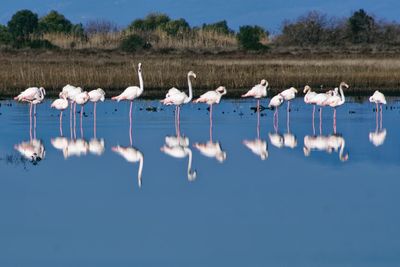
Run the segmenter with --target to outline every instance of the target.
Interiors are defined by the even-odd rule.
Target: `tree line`
[[[113,32],[122,32],[120,43],[120,49],[127,51],[134,51],[144,49],[151,49],[152,44],[157,36],[153,34],[159,31],[171,38],[183,40],[189,38],[200,32],[210,32],[222,36],[229,36],[236,39],[239,47],[244,50],[251,50],[266,51],[272,46],[281,46],[285,47],[292,46],[334,46],[379,44],[390,45],[400,45],[400,25],[395,22],[388,22],[378,19],[361,9],[354,12],[347,18],[334,18],[318,12],[312,11],[292,21],[284,21],[281,32],[273,37],[263,26],[249,25],[240,26],[236,32],[229,27],[226,20],[194,27],[191,27],[184,18],[172,19],[167,15],[160,13],[152,13],[143,18],[134,20],[127,27],[122,29],[113,23],[104,20],[90,21],[85,24],[74,24],[63,15],[56,11],[52,11],[42,17],[29,10],[20,10],[13,15],[6,25],[0,25],[0,46],[19,48],[27,47],[36,48],[55,48],[52,43],[42,37],[46,34],[61,34],[72,35],[85,40],[96,34],[107,34]]]

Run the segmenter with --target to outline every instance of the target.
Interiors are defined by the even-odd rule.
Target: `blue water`
[[[49,108],[50,101],[38,106],[36,132],[32,129],[32,138],[40,152],[32,157],[24,157],[14,148],[23,142],[31,145],[28,106],[7,101],[0,102],[0,266],[400,266],[400,260],[400,178],[400,105],[395,97],[383,111],[381,126],[370,103],[357,103],[351,100],[338,109],[335,134],[331,108],[324,108],[321,133],[319,126],[319,112],[315,113],[315,134],[312,125],[312,107],[304,105],[301,98],[293,102],[288,130],[285,106],[279,110],[279,125],[274,128],[273,111],[265,110],[261,113],[259,137],[257,134],[257,115],[250,110],[255,101],[224,101],[214,108],[212,142],[218,142],[224,154],[217,159],[204,156],[192,145],[206,142],[210,139],[208,113],[204,105],[188,105],[181,109],[180,138],[190,146],[180,145],[185,157],[175,158],[159,150],[165,145],[165,137],[176,135],[173,108],[160,106],[157,101],[139,101],[134,104],[132,131],[132,145],[137,156],[142,155],[143,170],[140,183],[137,177],[140,161],[128,162],[111,148],[117,146],[130,148],[129,104],[108,102],[98,105],[96,131],[98,155],[89,152],[89,142],[94,136],[92,106],[87,104],[81,135],[78,113],[75,142],[71,135],[68,110],[63,118],[64,149],[55,149],[50,141],[60,135],[58,112]],[[262,157],[254,153],[243,144],[244,140],[256,140],[266,143],[268,152]],[[321,150],[316,149],[315,136],[319,136]],[[379,135],[374,144],[370,140],[370,133]],[[192,153],[192,165],[188,176],[188,160]],[[159,108],[157,112],[145,111],[150,106]],[[307,135],[307,145],[315,146],[308,149],[304,146]],[[292,147],[284,146],[289,141]],[[282,136],[289,131],[291,135]]]

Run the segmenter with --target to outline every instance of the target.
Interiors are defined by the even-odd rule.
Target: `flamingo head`
[[[308,85],[307,84],[304,88],[303,92],[304,94],[311,91],[311,87]]]
[[[341,82],[340,85],[341,89],[343,87],[349,88],[349,85],[347,83],[343,82]]]
[[[289,88],[295,92],[295,94],[298,93],[298,90],[294,87]]]
[[[141,72],[143,70],[141,68],[142,64],[143,63],[138,63],[138,71]]]
[[[262,79],[260,83],[263,87],[264,86],[268,87],[268,83],[267,80],[263,79]]]
[[[226,87],[222,86],[220,86],[215,90],[218,92],[222,94],[226,94],[227,92]]]
[[[196,75],[193,71],[189,71],[188,74],[188,78],[190,76],[195,78],[196,80]]]
[[[46,92],[44,88],[42,87],[39,88],[39,89],[43,95],[46,95]]]

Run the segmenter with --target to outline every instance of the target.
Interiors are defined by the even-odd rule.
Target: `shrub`
[[[37,31],[38,25],[38,18],[37,14],[34,13],[29,10],[22,10],[17,12],[16,12],[8,23],[8,27],[9,31],[12,35],[13,41],[20,42],[18,41],[25,42],[29,39],[31,34]]]
[[[239,29],[239,33],[237,34],[237,38],[241,47],[246,50],[262,50],[267,48],[267,47],[260,43],[261,39],[267,36],[268,34],[262,27],[258,26],[251,26],[247,25],[245,26],[241,26]]]
[[[73,24],[61,14],[56,11],[53,10],[45,16],[40,19],[39,22],[39,30],[43,33],[54,33],[52,32],[61,33],[70,33],[73,26]]]
[[[11,34],[9,32],[7,27],[3,25],[0,25],[0,44],[6,45],[10,43],[12,39]]]
[[[150,43],[146,42],[142,37],[136,34],[133,34],[128,36],[121,40],[120,49],[127,52],[134,52],[138,50],[145,49],[147,49],[151,47]]]
[[[170,20],[169,16],[165,14],[159,13],[151,13],[148,15],[143,19],[137,19],[132,22],[128,28],[131,30],[142,31],[153,31],[160,27],[165,26]]]
[[[168,21],[165,25],[160,28],[167,33],[169,35],[173,36],[182,35],[186,32],[190,31],[190,27],[187,21],[182,18],[181,19]]]
[[[353,43],[369,43],[373,42],[374,34],[375,36],[376,26],[374,18],[370,16],[362,9],[358,11],[354,12],[352,16],[348,20],[348,27],[350,38]]]
[[[47,40],[41,40],[35,39],[37,40],[32,40],[26,43],[26,47],[27,46],[33,49],[53,49],[58,47],[54,45],[49,41]]]
[[[204,24],[202,25],[202,29],[205,31],[217,32],[217,33],[229,35],[227,34],[233,34],[233,30],[232,30],[228,27],[227,22],[226,20],[225,20],[210,24]]]

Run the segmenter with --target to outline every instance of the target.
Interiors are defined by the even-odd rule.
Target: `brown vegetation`
[[[362,57],[358,56],[344,57],[333,57],[311,56],[305,57],[238,54],[226,55],[191,55],[133,54],[128,54],[120,52],[98,52],[92,53],[88,50],[76,51],[36,51],[28,50],[15,52],[1,52],[0,57],[0,96],[11,96],[29,86],[44,86],[50,95],[55,95],[64,85],[69,83],[88,89],[100,87],[106,90],[109,96],[114,93],[118,92],[130,85],[138,84],[137,75],[135,69],[138,62],[142,62],[145,87],[144,97],[150,98],[163,96],[166,90],[173,86],[180,88],[186,88],[186,73],[191,69],[199,75],[194,84],[196,96],[208,89],[213,89],[220,85],[225,85],[228,89],[228,96],[235,97],[264,78],[268,80],[273,91],[293,86],[301,88],[307,83],[318,90],[322,84],[325,89],[337,86],[341,81],[345,81],[351,85],[348,93],[357,94],[368,93],[378,88],[390,93],[396,93],[400,87],[400,58],[392,57]]]

